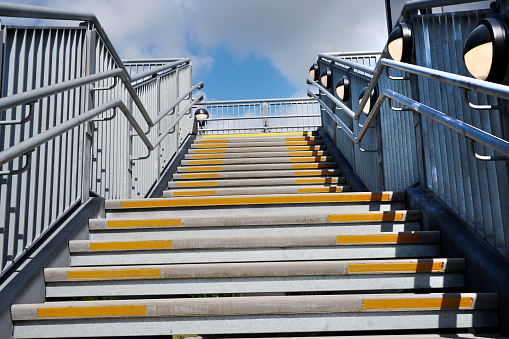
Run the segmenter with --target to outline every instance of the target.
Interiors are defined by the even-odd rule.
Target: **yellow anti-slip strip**
[[[172,241],[133,241],[131,242],[106,242],[102,243],[98,242],[93,242],[89,243],[89,249],[92,251],[100,251],[123,250],[137,250],[160,249],[172,249]]]
[[[363,235],[341,236],[337,236],[337,244],[349,244],[382,243],[416,243],[420,242],[420,234],[390,234],[386,235]]]
[[[292,162],[300,162],[311,161],[309,162],[316,161],[324,161],[327,159],[324,157],[317,156],[319,157],[310,157],[292,158],[289,160]]]
[[[390,195],[386,193],[360,193],[358,194],[326,195],[305,195],[250,197],[251,196],[230,198],[224,197],[199,198],[193,199],[157,200],[153,199],[128,201],[121,201],[121,208],[139,208],[162,207],[195,206],[220,205],[266,204],[306,203],[337,202],[354,202],[389,201]]]
[[[204,167],[187,167],[185,168],[186,172],[199,171],[197,172],[206,171],[221,171],[222,169],[222,167],[208,167],[202,166]]]
[[[178,182],[177,185],[179,187],[190,187],[209,186],[217,186],[218,183],[216,182],[197,182],[199,183],[193,182]]]
[[[370,221],[403,221],[405,213],[403,212],[382,212],[380,213],[358,214],[349,214],[333,215],[329,215],[329,222],[347,222]]]
[[[196,149],[195,152],[198,153],[225,153],[226,151],[226,149]]]
[[[311,137],[304,136],[300,137],[293,137],[285,138],[285,141],[301,141],[314,140],[314,137]]]
[[[248,137],[253,137],[274,136],[284,136],[301,135],[305,136],[306,135],[312,135],[312,132],[275,132],[271,133],[255,133],[239,134],[235,134],[213,135],[203,135],[202,138],[205,139],[223,138]]]
[[[49,308],[38,308],[38,318],[67,318],[90,317],[103,317],[126,316],[146,316],[146,305],[127,305],[125,306],[111,306],[89,307],[71,307]]]
[[[119,269],[117,270],[91,270],[69,271],[67,272],[67,276],[69,280],[78,279],[83,279],[81,280],[92,279],[117,279],[140,278],[161,278],[161,269]]]
[[[442,272],[443,268],[443,262],[423,262],[419,263],[388,263],[366,264],[348,264],[348,273],[384,273],[407,272],[411,273],[418,272]]]
[[[176,226],[181,226],[181,219],[147,219],[143,220],[107,220],[107,228],[116,228],[137,227],[162,227],[169,226],[167,227]]]
[[[215,140],[201,140],[198,142],[203,143],[213,144],[218,143],[229,143],[229,140],[227,139],[223,140],[217,139],[213,139]]]
[[[317,142],[315,141],[294,141],[290,142],[286,142],[286,145],[289,146],[309,145],[317,145]]]
[[[215,191],[211,190],[207,191],[187,191],[177,192],[173,192],[173,196],[190,196],[209,195],[215,195]]]
[[[319,188],[301,188],[297,191],[300,193],[327,193],[342,192],[342,188],[340,187],[323,187]]]
[[[301,176],[318,175],[330,175],[334,174],[334,170],[309,170],[311,171],[306,171],[294,172],[294,176]]]
[[[298,151],[311,150],[309,151],[316,150],[320,150],[320,146],[315,146],[311,145],[309,146],[295,146],[287,147],[288,151]]]
[[[204,154],[206,155],[192,155],[192,159],[204,159],[219,158],[223,158],[226,156],[223,154],[209,154],[211,155]]]
[[[191,165],[220,165],[224,163],[224,160],[192,160],[188,162]]]
[[[472,298],[423,298],[421,299],[378,299],[371,300],[369,299],[363,300],[363,310],[383,310],[406,309],[449,309],[472,308]]]

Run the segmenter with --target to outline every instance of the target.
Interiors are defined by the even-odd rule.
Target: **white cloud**
[[[142,0],[14,0],[10,2],[40,5],[51,7],[89,11],[95,13],[122,58],[157,57],[192,57],[195,76],[214,64],[210,51],[223,44],[240,59],[252,54],[267,59],[290,83],[301,85],[309,67],[316,59],[319,52],[353,51],[381,49],[387,36],[384,3],[380,0],[250,0]],[[195,56],[191,54],[190,50],[197,51]]]

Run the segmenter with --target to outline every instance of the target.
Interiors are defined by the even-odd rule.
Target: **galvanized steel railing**
[[[434,14],[420,14],[414,10],[476,1],[453,1],[420,0],[407,2],[400,18],[412,23],[415,46],[415,65],[396,62],[386,58],[387,53],[385,48],[375,68],[331,54],[319,54],[320,68],[333,67],[334,85],[341,75],[349,74],[352,82],[352,100],[343,104],[324,88],[308,79],[314,85],[319,88],[319,102],[328,108],[329,118],[324,120],[324,127],[335,139],[339,147],[371,190],[385,189],[394,190],[406,189],[419,181],[422,188],[434,193],[470,224],[484,238],[502,254],[509,257],[509,187],[507,160],[509,148],[503,129],[508,123],[504,112],[508,110],[499,101],[509,99],[509,86],[480,81],[469,77],[462,59],[463,42],[479,20],[485,17],[489,10]],[[362,112],[370,92],[376,85],[379,90],[379,97],[368,117]],[[360,149],[356,144],[376,152],[359,159]],[[358,104],[357,96],[361,88],[369,85],[366,94]]]
[[[203,87],[202,82],[192,87],[190,59],[130,60],[123,64],[95,16],[89,13],[64,11],[31,6],[0,3],[0,16],[10,16],[47,19],[85,20],[79,27],[36,27],[2,26],[0,32],[4,42],[1,56],[0,143],[0,276],[68,212],[88,198],[90,192],[109,198],[125,198],[146,196],[192,132],[194,124],[190,109],[202,99],[202,94],[193,99],[192,92]]]
[[[321,126],[321,121],[320,108],[316,101],[306,98],[299,98],[295,99],[278,99],[256,100],[222,101],[215,101],[203,102],[199,105],[205,108],[209,113],[209,117],[204,125],[198,127],[198,132],[202,134],[247,133],[279,132],[286,131],[297,131],[312,130]]]

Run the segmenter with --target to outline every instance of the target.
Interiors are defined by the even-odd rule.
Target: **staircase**
[[[161,199],[106,201],[106,219],[90,220],[90,241],[70,241],[71,267],[45,269],[47,303],[39,304],[13,305],[14,338],[93,337],[191,334],[208,335],[258,335],[333,332],[372,334],[388,333],[375,331],[398,330],[390,338],[401,334],[413,338],[412,333],[464,332],[470,328],[492,329],[498,327],[497,294],[477,294],[464,291],[465,261],[460,258],[440,258],[440,233],[420,231],[420,211],[405,211],[405,195],[400,192],[351,192],[325,145],[316,132],[197,136]],[[97,300],[80,301],[90,296]]]

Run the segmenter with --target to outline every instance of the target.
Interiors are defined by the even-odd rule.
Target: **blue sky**
[[[203,91],[208,100],[214,100],[303,97],[307,89],[305,82],[309,67],[317,58],[319,52],[371,51],[383,49],[387,36],[384,0],[154,0],[6,0],[9,2],[94,12],[122,58],[191,57],[193,65],[193,84],[203,80],[205,87]],[[3,18],[2,24],[12,23],[13,19]]]

